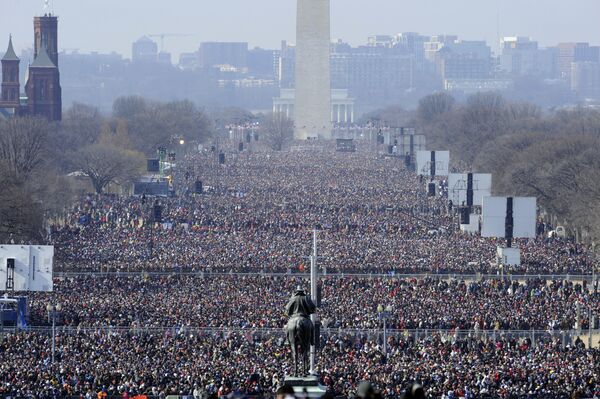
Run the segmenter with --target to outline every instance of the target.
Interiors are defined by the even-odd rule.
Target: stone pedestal
[[[289,376],[285,378],[285,384],[292,386],[297,397],[314,398],[319,398],[323,396],[326,392],[326,387],[320,384],[317,376],[299,377],[291,377]]]

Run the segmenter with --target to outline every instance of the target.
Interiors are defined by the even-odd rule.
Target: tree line
[[[204,143],[213,135],[215,124],[261,122],[261,141],[273,150],[286,150],[293,139],[293,122],[282,115],[267,115],[257,119],[241,109],[228,109],[211,115],[188,101],[161,103],[133,96],[116,99],[111,115],[103,115],[96,108],[77,103],[65,111],[61,123],[50,123],[40,118],[20,117],[0,122],[0,242],[39,240],[43,235],[44,220],[61,211],[78,191],[68,174],[79,173],[88,178],[94,192],[103,193],[109,185],[127,187],[145,171],[145,158],[155,156],[157,147],[170,145],[174,137],[181,137],[188,143]],[[496,93],[476,93],[461,104],[444,92],[423,97],[415,111],[407,111],[397,107],[391,107],[366,115],[363,121],[390,126],[416,126],[421,133],[426,134],[429,148],[452,151],[453,168],[461,171],[488,172],[493,174],[494,194],[536,196],[541,206],[558,222],[565,225],[578,235],[600,236],[600,111],[582,107],[544,112],[533,104],[509,102]]]
[[[118,98],[114,103],[111,115],[103,115],[94,107],[77,103],[65,111],[61,122],[55,123],[36,117],[17,117],[0,121],[0,242],[41,242],[45,234],[44,221],[56,214],[60,214],[78,192],[77,185],[70,175],[81,175],[88,179],[94,191],[102,194],[109,185],[127,187],[145,171],[145,159],[156,155],[157,147],[170,145],[174,137],[183,138],[189,144],[205,142],[213,133],[213,125],[206,113],[188,101],[163,103],[147,101],[139,96]]]
[[[424,97],[413,115],[405,117],[404,123],[409,119],[427,136],[429,149],[450,149],[455,167],[462,171],[467,170],[493,174],[494,193],[498,195],[535,196],[542,207],[555,222],[565,225],[575,236],[593,239],[600,236],[600,111],[592,108],[578,107],[543,112],[539,107],[528,103],[509,102],[497,93],[482,93],[473,95],[460,105],[447,93],[439,93]]]

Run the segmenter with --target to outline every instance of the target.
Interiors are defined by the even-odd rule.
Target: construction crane
[[[192,34],[170,33],[159,33],[157,34],[150,34],[146,36],[154,38],[160,38],[160,51],[163,52],[164,50],[164,41],[165,37],[188,37],[195,36]]]

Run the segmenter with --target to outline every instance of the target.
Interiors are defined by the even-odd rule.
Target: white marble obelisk
[[[327,139],[331,138],[331,94],[330,71],[330,0],[297,0],[296,74],[295,79],[295,139],[302,140],[317,137]]]

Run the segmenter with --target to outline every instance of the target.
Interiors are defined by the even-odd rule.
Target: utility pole
[[[55,363],[56,339],[56,318],[60,316],[60,314],[62,307],[60,303],[56,304],[49,303],[46,307],[48,313],[48,317],[52,322],[52,342],[51,355],[52,367]]]
[[[393,310],[392,306],[388,304],[385,308],[382,304],[379,304],[377,308],[378,317],[380,321],[383,320],[383,351],[386,359],[388,355],[387,346],[387,320]]]
[[[581,321],[581,305],[578,301],[576,304],[576,326],[577,334],[581,335],[581,328],[582,330]]]
[[[315,228],[313,231],[313,252],[310,258],[311,265],[310,274],[311,295],[311,299],[317,303],[317,284],[318,280],[317,259],[317,231]],[[316,351],[315,342],[312,342],[310,349],[310,370],[309,372],[312,376],[316,374],[315,365],[315,359]],[[317,321],[317,317],[314,313],[310,316],[314,327]],[[316,336],[315,340],[319,338]]]
[[[589,322],[588,341],[588,349],[592,349],[593,347],[593,333],[595,325],[595,316],[593,315],[591,307],[589,309],[588,324]]]
[[[598,283],[596,274],[597,260],[594,263],[593,261],[592,270],[592,285],[593,293],[596,293],[598,288]]]
[[[383,340],[384,340],[383,345],[383,349],[386,359],[388,355],[387,346],[387,314],[384,318],[383,325]]]
[[[55,362],[55,355],[56,339],[56,335],[55,331],[56,327],[56,318],[54,314],[52,317],[52,354],[51,361],[53,366]]]

